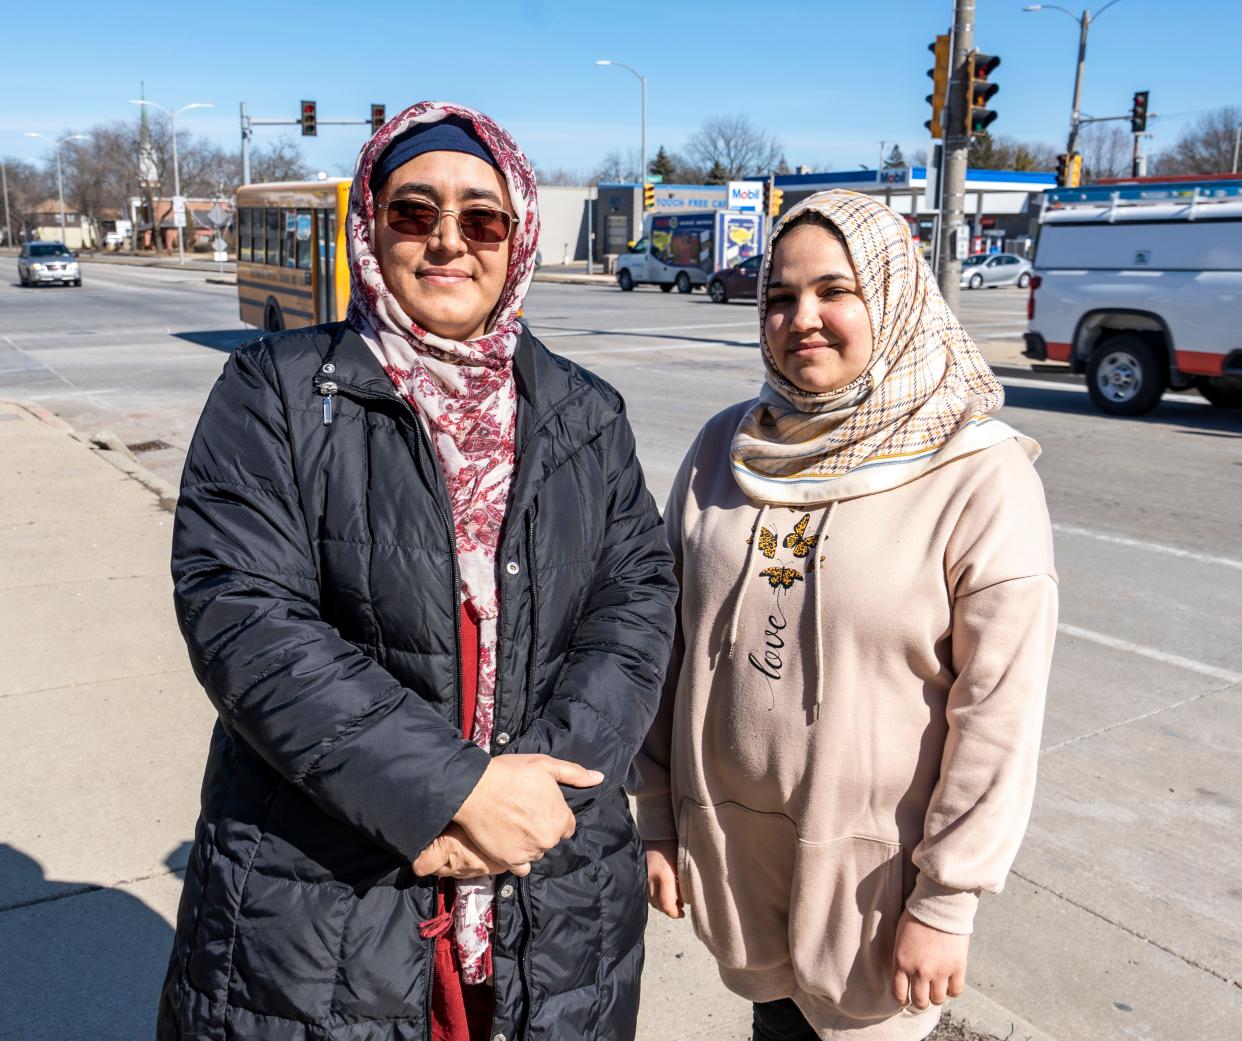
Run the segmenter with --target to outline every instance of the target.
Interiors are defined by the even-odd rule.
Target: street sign
[[[173,225],[175,228],[182,229],[187,226],[187,220],[185,211],[183,210],[179,212],[174,211],[173,216]]]
[[[223,251],[227,251],[227,242],[221,237],[218,236],[213,240],[212,245],[213,251],[219,252]]]
[[[758,213],[762,211],[764,199],[763,182],[755,181],[729,181],[727,195],[727,209],[734,211]]]
[[[207,214],[207,217],[212,226],[218,228],[224,227],[229,223],[231,216],[230,211],[217,200]]]
[[[213,250],[213,262],[225,263],[228,259],[228,255],[226,250]]]
[[[175,214],[184,214],[186,209],[186,197],[182,196],[173,196],[171,200],[173,212]]]

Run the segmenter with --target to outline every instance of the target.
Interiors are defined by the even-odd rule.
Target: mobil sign
[[[763,183],[752,181],[728,181],[727,210],[760,213],[763,207]]]

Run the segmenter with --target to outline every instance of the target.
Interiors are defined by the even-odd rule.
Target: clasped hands
[[[559,787],[591,788],[603,782],[604,775],[574,763],[543,755],[510,754],[494,758],[445,831],[422,851],[412,865],[416,875],[466,879],[509,872],[522,877],[529,873],[531,863],[575,833],[576,821]]]

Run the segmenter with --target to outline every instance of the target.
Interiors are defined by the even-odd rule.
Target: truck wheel
[[[671,283],[661,283],[659,287],[663,293],[668,293],[672,291],[675,286]]]
[[[687,273],[683,271],[678,274],[675,283],[678,292],[682,294],[688,294],[692,292],[693,286]]]
[[[1226,408],[1237,408],[1242,407],[1242,378],[1234,377],[1200,377],[1197,383],[1197,387],[1204,398],[1214,406]]]
[[[727,302],[728,298],[727,292],[723,283],[718,280],[713,280],[709,285],[708,290],[710,298],[714,303],[723,304]]]
[[[1122,335],[1107,339],[1096,348],[1087,366],[1087,385],[1092,402],[1103,412],[1116,415],[1136,416],[1148,413],[1157,405],[1165,388],[1166,374],[1157,352],[1147,343],[1137,337]]]
[[[631,273],[626,269],[622,269],[618,274],[617,278],[620,289],[627,292],[632,291],[634,287],[633,279]]]

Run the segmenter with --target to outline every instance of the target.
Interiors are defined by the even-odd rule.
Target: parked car
[[[969,257],[962,264],[960,285],[965,288],[975,289],[1003,285],[1016,285],[1024,290],[1029,285],[1032,267],[1029,262],[1016,254],[1006,253],[997,254],[980,254]]]
[[[76,254],[68,250],[62,242],[36,241],[23,244],[17,262],[19,281],[24,287],[50,283],[81,285],[81,276]]]
[[[1238,302],[1242,297],[1242,180],[1187,177],[1163,182],[1155,180],[1046,191],[1029,300],[1025,355],[1031,359],[1068,362],[1073,372],[1084,373],[1092,402],[1103,412],[1131,417],[1155,409],[1164,391],[1196,388],[1213,406],[1242,408],[1242,342],[1238,334]]]
[[[758,279],[762,257],[753,256],[730,267],[717,270],[711,276],[708,285],[708,293],[713,302],[722,304],[735,299],[756,299],[757,293]]]

